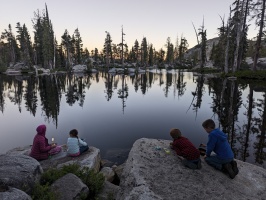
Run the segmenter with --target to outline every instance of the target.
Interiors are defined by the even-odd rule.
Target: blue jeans
[[[231,159],[220,159],[215,155],[211,155],[213,156],[206,157],[205,160],[207,163],[208,164],[213,167],[219,170],[222,170],[222,165],[230,162],[234,159],[233,158]]]
[[[81,154],[88,150],[90,148],[87,146],[81,146],[79,147],[80,151],[80,155]]]

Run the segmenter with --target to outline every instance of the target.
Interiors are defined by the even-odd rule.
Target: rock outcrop
[[[159,199],[166,200],[181,199],[179,200],[196,199],[216,199],[239,200],[237,199],[245,200],[252,199],[261,200],[266,199],[266,170],[260,167],[237,160],[239,170],[239,174],[234,179],[230,179],[228,176],[206,164],[202,157],[202,169],[198,170],[192,170],[187,168],[182,165],[180,160],[173,150],[170,149],[170,153],[165,152],[164,148],[169,148],[169,143],[172,141],[142,138],[135,142],[130,152],[123,171],[119,191],[116,197],[117,200],[154,200]],[[162,148],[160,150],[156,150],[158,146]]]
[[[92,146],[88,148],[90,149],[78,157],[71,157],[67,156],[66,147],[66,145],[62,145],[62,151],[59,153],[46,160],[40,161],[41,166],[44,171],[45,171],[50,168],[60,168],[65,165],[68,165],[76,163],[83,167],[87,167],[90,169],[94,169],[97,173],[100,169],[100,163],[101,159],[100,154],[100,150]],[[28,146],[15,148],[7,152],[6,155],[29,155],[31,147],[31,145],[26,145]]]
[[[28,156],[24,155],[6,155],[2,154],[4,155],[0,155],[0,185],[3,186],[13,187],[24,191],[28,193],[30,193],[36,183],[38,182],[43,171],[39,162],[32,158]]]
[[[86,198],[89,194],[89,189],[76,175],[69,173],[54,182],[51,186],[51,191],[53,191],[57,197],[57,200],[65,200],[69,199],[74,200],[78,200],[82,198],[80,197]]]
[[[2,191],[0,191],[0,199],[3,200],[32,200],[32,198],[26,193],[18,189],[11,187],[7,187],[6,190]]]

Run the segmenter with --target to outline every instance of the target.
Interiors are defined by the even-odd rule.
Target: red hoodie
[[[48,153],[51,149],[51,147],[48,143],[48,139],[45,136],[46,130],[46,126],[44,125],[41,125],[36,128],[37,133],[34,138],[33,143],[31,150],[30,156],[36,159],[37,160],[43,160],[48,159],[49,155]]]

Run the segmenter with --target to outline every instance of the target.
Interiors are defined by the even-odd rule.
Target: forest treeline
[[[106,37],[103,44],[103,49],[100,50],[96,48],[90,51],[83,46],[81,34],[77,28],[72,35],[66,28],[60,39],[55,37],[52,21],[49,17],[47,5],[45,5],[45,9],[41,12],[38,10],[34,12],[34,16],[32,20],[33,26],[33,37],[32,39],[26,25],[18,22],[15,27],[15,35],[11,24],[1,33],[0,50],[0,68],[3,69],[14,66],[17,62],[22,63],[30,69],[35,65],[48,69],[61,69],[70,70],[73,65],[82,64],[89,66],[95,66],[99,65],[106,66],[126,63],[135,63],[142,67],[167,64],[171,65],[175,67],[181,66],[185,63],[189,63],[193,66],[198,65],[202,68],[206,65],[207,59],[207,49],[211,48],[211,54],[209,59],[213,62],[214,66],[226,73],[231,71],[236,72],[245,66],[245,58],[250,55],[253,59],[253,63],[252,70],[258,70],[257,66],[258,58],[266,55],[266,48],[262,46],[265,41],[265,4],[266,0],[236,0],[231,4],[228,20],[221,17],[221,25],[217,29],[219,38],[218,43],[210,47],[207,46],[207,30],[204,24],[204,18],[202,24],[197,30],[193,25],[198,43],[196,47],[199,49],[188,59],[185,55],[189,46],[185,36],[177,37],[174,45],[169,36],[166,40],[165,48],[155,49],[152,43],[148,43],[147,37],[143,37],[142,41],[135,40],[134,44],[131,48],[125,43],[124,34],[122,28],[121,41],[119,44],[114,44],[110,33],[106,31]],[[251,18],[255,22],[259,30],[256,38],[251,42],[247,37]]]

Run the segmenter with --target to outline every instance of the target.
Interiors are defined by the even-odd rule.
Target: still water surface
[[[250,84],[233,80],[214,78],[177,70],[166,71],[162,70],[152,70],[145,74],[131,75],[133,76],[111,75],[103,72],[82,76],[66,74],[34,77],[34,75],[24,76],[12,76],[0,75],[0,125],[1,129],[0,136],[0,153],[4,153],[13,148],[31,144],[36,131],[36,127],[41,124],[47,124],[47,137],[51,143],[52,136],[58,144],[65,144],[70,130],[76,128],[79,132],[79,136],[84,139],[90,146],[94,146],[100,149],[102,158],[108,159],[118,164],[125,161],[129,151],[135,141],[140,138],[150,138],[171,140],[169,133],[170,128],[177,128],[197,146],[201,143],[206,143],[208,135],[201,126],[202,122],[211,117],[221,129],[228,134],[228,139],[234,151],[236,158],[266,168],[265,162],[266,156],[266,142],[265,138],[266,124],[265,89],[255,84]]]

